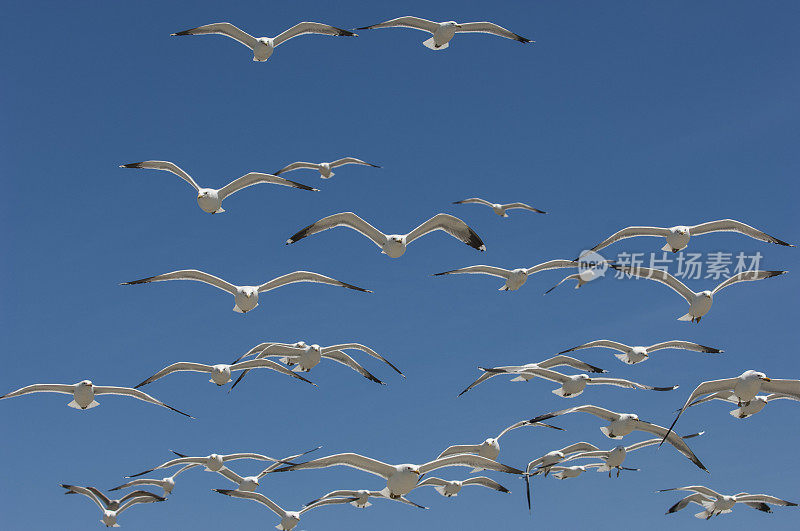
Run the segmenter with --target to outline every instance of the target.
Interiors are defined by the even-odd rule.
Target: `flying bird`
[[[369,26],[357,28],[356,30],[386,28],[409,28],[424,31],[434,35],[421,44],[432,50],[442,50],[448,47],[450,41],[456,33],[486,33],[513,40],[523,43],[532,43],[533,41],[521,36],[491,22],[479,22],[459,23],[455,21],[436,22],[412,16],[404,16]]]
[[[480,251],[485,251],[486,247],[480,237],[463,221],[451,215],[440,213],[429,219],[407,234],[384,234],[352,212],[343,212],[326,217],[310,225],[298,232],[287,240],[286,244],[292,244],[306,237],[335,227],[342,226],[355,230],[371,240],[387,255],[392,258],[398,258],[404,254],[407,246],[415,240],[429,233],[439,230],[443,231],[466,244]]]
[[[513,291],[517,290],[524,285],[527,280],[528,276],[542,271],[563,268],[579,267],[579,262],[568,260],[557,259],[538,264],[529,268],[519,268],[511,270],[505,269],[499,267],[484,265],[476,265],[434,274],[434,276],[438,276],[454,274],[483,274],[503,278],[506,283],[497,291]]]
[[[321,445],[315,448],[304,452],[286,457],[271,464],[255,476],[241,476],[232,470],[225,466],[215,471],[237,485],[236,490],[246,492],[252,492],[256,490],[259,485],[262,478],[279,467],[283,465],[289,464],[296,459],[321,448]]]
[[[206,456],[190,456],[173,451],[171,452],[180,457],[173,459],[150,469],[125,477],[128,478],[135,478],[149,473],[156,470],[169,468],[173,466],[190,464],[205,466],[204,471],[217,472],[229,461],[244,459],[249,459],[263,461],[282,462],[282,460],[273,458],[265,455],[247,452],[243,453],[225,454],[219,454],[213,453]]]
[[[121,513],[136,504],[143,503],[160,502],[166,499],[157,495],[144,491],[137,491],[127,496],[120,500],[110,500],[98,490],[92,487],[83,487],[79,486],[63,484],[60,486],[68,490],[67,494],[72,493],[81,494],[92,500],[101,510],[103,514],[100,522],[107,527],[120,527],[116,520]],[[127,500],[120,505],[112,502],[121,502],[127,498]],[[131,495],[139,493],[135,497]]]
[[[533,417],[529,422],[541,422],[562,415],[577,412],[589,413],[608,422],[608,425],[600,428],[603,434],[612,439],[620,439],[634,431],[643,431],[663,438],[701,469],[708,472],[706,468],[695,455],[681,437],[664,427],[640,420],[637,414],[619,413],[592,405],[583,405]]]
[[[706,290],[699,292],[694,292],[679,280],[666,271],[639,267],[620,266],[611,264],[613,268],[628,274],[642,278],[650,279],[668,286],[682,296],[690,304],[689,311],[677,319],[681,321],[690,321],[699,323],[701,318],[710,310],[713,302],[714,296],[727,286],[740,282],[761,280],[781,275],[788,271],[745,271],[731,277],[719,284],[712,290]]]
[[[72,394],[73,400],[66,405],[73,408],[84,410],[93,408],[99,405],[95,398],[101,395],[116,395],[129,396],[146,402],[164,407],[190,418],[195,418],[190,415],[168,405],[139,390],[125,387],[107,386],[96,386],[89,380],[84,380],[75,384],[35,384],[27,386],[1,396],[0,400],[35,393],[45,392],[67,394]]]
[[[269,59],[277,46],[297,36],[309,34],[318,34],[336,36],[357,36],[355,33],[325,24],[314,22],[301,22],[292,27],[273,38],[267,37],[255,37],[245,32],[229,22],[218,22],[171,34],[174,36],[217,34],[229,37],[244,45],[253,51],[253,61],[263,62]]]
[[[519,202],[505,204],[493,203],[480,198],[470,198],[454,202],[452,204],[479,204],[489,206],[499,217],[508,218],[507,210],[520,209],[542,214],[546,214],[547,212],[537,209],[527,204]]]
[[[526,420],[515,423],[505,428],[495,437],[485,439],[482,443],[474,445],[452,445],[439,454],[438,458],[460,454],[475,454],[493,460],[497,460],[500,450],[499,440],[502,436],[511,431],[521,427],[534,426],[539,426],[564,431],[563,429],[543,423],[532,424]]]
[[[203,282],[232,294],[235,298],[235,304],[233,311],[244,314],[258,306],[259,293],[266,292],[292,283],[305,282],[321,283],[369,293],[370,291],[317,273],[304,271],[296,271],[276,278],[258,286],[237,286],[213,275],[197,270],[181,270],[123,283],[121,285],[131,285],[173,280],[189,280]]]
[[[283,173],[300,169],[308,169],[317,170],[320,174],[321,178],[325,179],[329,179],[336,174],[332,170],[337,167],[350,164],[363,165],[375,168],[380,168],[382,167],[353,157],[346,157],[330,162],[325,162],[315,163],[298,161],[290,164],[275,172],[274,175],[279,175]]]
[[[481,486],[504,493],[510,493],[512,492],[497,482],[485,476],[479,476],[463,480],[446,480],[435,477],[429,477],[418,483],[417,488],[425,486],[431,486],[440,494],[445,497],[453,497],[457,496],[463,486],[471,486],[469,485]]]
[[[567,446],[559,450],[553,450],[529,462],[523,475],[526,485],[526,493],[528,509],[531,510],[531,498],[530,477],[542,473],[546,477],[554,466],[564,460],[567,456],[578,452],[587,451],[599,450],[597,447],[587,442],[580,441]],[[557,471],[562,472],[565,470],[561,466]],[[565,474],[560,474],[562,480]],[[576,476],[582,473],[582,469]]]
[[[149,485],[161,487],[163,489],[165,497],[172,492],[175,486],[175,477],[185,471],[201,465],[195,464],[188,464],[170,476],[159,479],[155,478],[141,478],[130,481],[108,490],[113,491],[131,487]]]
[[[632,365],[641,362],[646,361],[653,352],[664,349],[678,349],[706,353],[721,353],[725,351],[718,349],[683,340],[670,340],[647,346],[631,346],[611,340],[603,339],[591,341],[568,349],[558,353],[564,354],[578,350],[597,347],[598,348],[607,348],[620,352],[613,355],[624,363]]]
[[[553,472],[552,477],[561,480],[575,478],[579,476],[590,468],[597,468],[599,469],[605,466],[603,463],[591,463],[591,464],[567,466],[562,466],[558,465],[550,467],[550,471]],[[544,473],[540,468],[529,475],[534,476]]]
[[[783,506],[796,506],[798,504],[764,494],[751,494],[744,492],[734,495],[724,495],[702,485],[695,485],[668,489],[661,489],[656,492],[681,491],[689,491],[695,493],[684,498],[669,508],[666,514],[674,513],[684,508],[690,503],[695,503],[702,506],[704,510],[694,515],[698,518],[707,520],[714,516],[732,512],[736,503],[741,503],[758,510],[769,513],[773,512],[768,504]]]
[[[172,162],[152,160],[148,161],[126,164],[119,167],[124,168],[136,168],[162,170],[170,172],[178,176],[187,182],[197,191],[197,203],[204,212],[215,214],[226,212],[220,205],[225,198],[240,190],[256,184],[265,183],[281,185],[311,191],[320,191],[314,188],[270,174],[254,172],[248,173],[219,189],[207,188],[200,187],[189,174]]]
[[[678,226],[667,228],[639,226],[633,226],[620,230],[592,248],[590,251],[596,252],[620,240],[638,236],[653,236],[666,238],[666,244],[662,247],[662,251],[670,251],[675,253],[687,247],[690,237],[715,232],[736,232],[764,242],[793,247],[794,246],[743,223],[732,219],[712,221],[693,226]]]
[[[230,364],[223,364],[209,365],[191,362],[180,362],[174,363],[166,367],[135,386],[137,388],[146,385],[174,372],[181,372],[185,371],[210,373],[211,377],[210,382],[215,384],[221,386],[227,383],[231,380],[231,373],[240,370],[248,370],[256,368],[267,368],[303,381],[312,385],[316,385],[282,365],[270,360],[260,359],[258,360],[248,360],[240,363]]]
[[[539,368],[546,369],[550,369],[561,366],[567,366],[579,370],[595,373],[607,373],[604,369],[594,366],[572,357],[560,354],[537,363],[531,363],[523,365],[498,367],[488,370],[478,367],[484,373],[457,395],[460,396],[478,385],[491,378],[500,374],[519,374],[510,381],[517,382],[528,381],[533,376],[527,377],[523,376],[525,370]]]
[[[757,395],[745,405],[743,404],[728,413],[732,416],[739,419],[745,419],[759,412],[771,401],[783,399],[795,401],[800,401],[800,397],[791,395],[776,393],[772,393],[768,395]],[[739,399],[733,391],[721,391],[693,401],[686,407],[690,407],[713,400],[720,400],[737,405],[740,403]]]
[[[402,496],[393,499],[382,491],[371,491],[370,490],[338,490],[330,492],[319,498],[305,504],[305,506],[309,506],[323,500],[333,498],[353,498],[349,503],[354,507],[363,509],[372,505],[369,501],[370,498],[391,500],[404,503],[422,509],[427,509],[427,507],[418,504]]]

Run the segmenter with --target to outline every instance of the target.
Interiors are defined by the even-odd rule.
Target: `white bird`
[[[35,384],[27,386],[1,396],[0,400],[35,393],[44,392],[70,394],[74,397],[67,405],[72,408],[84,410],[93,408],[99,405],[95,398],[101,395],[114,395],[129,396],[153,404],[161,406],[193,419],[194,417],[170,406],[139,390],[125,387],[107,386],[96,386],[89,380],[84,380],[74,384]]]
[[[335,227],[342,226],[355,230],[371,240],[387,255],[392,258],[398,258],[404,254],[408,245],[418,238],[435,231],[440,230],[445,232],[466,244],[480,251],[485,251],[486,247],[480,237],[463,221],[451,215],[440,213],[429,219],[407,234],[384,234],[352,212],[343,212],[326,217],[304,228],[288,239],[286,243],[288,245],[306,237]]]
[[[668,228],[639,226],[628,227],[617,232],[589,250],[596,252],[620,240],[638,236],[653,236],[666,238],[666,244],[662,247],[663,251],[677,252],[687,247],[690,237],[713,232],[737,232],[761,241],[787,246],[792,245],[743,223],[732,219],[712,221],[692,226],[677,226]]]
[[[620,266],[611,264],[613,268],[637,277],[649,279],[667,285],[683,297],[690,304],[689,311],[677,319],[681,321],[690,321],[699,323],[700,319],[710,310],[713,302],[714,296],[726,287],[739,282],[761,280],[784,274],[788,271],[745,271],[731,277],[719,284],[712,290],[706,290],[699,292],[695,292],[669,273],[663,270],[638,267]]]
[[[656,387],[638,383],[625,379],[602,377],[591,377],[587,374],[566,375],[552,370],[539,367],[530,367],[519,369],[493,368],[485,368],[479,367],[479,369],[489,373],[498,374],[513,374],[518,375],[515,379],[519,378],[524,380],[528,380],[536,377],[562,384],[559,388],[552,391],[556,395],[565,398],[574,398],[582,394],[587,385],[609,385],[626,388],[659,391],[670,391],[678,388],[678,386],[662,387]]]
[[[110,500],[103,494],[99,490],[92,487],[83,487],[79,486],[62,484],[61,486],[69,491],[65,494],[75,493],[84,495],[98,505],[103,513],[100,522],[107,527],[120,527],[116,520],[121,513],[136,504],[143,503],[160,502],[166,499],[157,495],[144,491],[137,491],[133,492],[119,500]]]
[[[664,438],[669,434],[682,414],[692,403],[696,399],[704,395],[721,392],[732,392],[738,401],[739,406],[748,406],[760,391],[790,395],[800,400],[800,380],[782,379],[771,379],[762,372],[747,370],[737,377],[703,382],[696,387],[678,413]]]
[[[375,168],[380,168],[382,167],[353,157],[346,157],[330,162],[325,162],[315,163],[299,161],[290,164],[275,172],[274,175],[279,175],[283,173],[300,169],[310,169],[317,170],[320,174],[321,178],[328,179],[334,176],[333,168],[349,164],[353,164],[369,166]]]
[[[603,463],[591,463],[591,464],[567,466],[562,466],[558,465],[550,467],[550,471],[553,472],[552,476],[561,480],[575,478],[579,476],[590,468],[601,468],[605,466]],[[529,475],[534,476],[544,472],[540,469]]]
[[[449,42],[456,33],[486,33],[513,40],[523,43],[532,43],[533,41],[527,39],[491,22],[479,22],[459,23],[455,21],[436,22],[412,16],[405,16],[372,25],[358,28],[356,30],[386,28],[409,28],[424,31],[434,35],[421,44],[432,50],[443,50],[449,46]]]
[[[393,498],[405,495],[416,487],[422,475],[444,467],[453,466],[464,466],[514,474],[523,474],[520,470],[496,462],[481,456],[470,454],[459,454],[436,459],[420,465],[410,464],[391,465],[368,457],[353,453],[341,453],[278,469],[275,472],[324,468],[334,466],[345,466],[358,469],[386,479],[387,485],[383,492]]]
[[[529,462],[526,467],[525,472],[523,476],[526,484],[526,495],[529,512],[531,509],[531,499],[530,476],[537,475],[541,473],[546,477],[554,466],[564,460],[567,456],[578,452],[587,451],[599,450],[597,447],[587,442],[582,441],[567,446],[559,450],[553,450]]]
[[[446,480],[435,477],[430,477],[425,479],[418,484],[417,488],[425,486],[431,486],[444,497],[453,497],[457,496],[463,486],[468,486],[473,485],[486,487],[504,493],[510,493],[512,492],[497,482],[485,476],[479,476],[463,480]]]
[[[731,416],[741,419],[747,418],[759,412],[771,401],[783,399],[795,401],[800,401],[800,397],[784,394],[776,393],[772,393],[768,395],[756,395],[747,405],[743,405],[729,412]],[[686,407],[691,407],[712,400],[720,400],[734,404],[739,404],[739,399],[733,391],[721,391],[693,401]]]
[[[203,282],[218,288],[235,296],[235,304],[233,311],[244,314],[258,306],[259,294],[293,283],[304,282],[321,283],[369,293],[370,291],[317,273],[304,271],[296,271],[276,278],[258,286],[237,286],[213,275],[197,270],[181,270],[123,283],[121,285],[131,285],[172,280],[189,280]]]
[[[616,476],[619,477],[621,470],[625,470],[638,471],[639,469],[622,467],[628,453],[642,448],[658,444],[663,440],[659,437],[642,441],[628,446],[620,445],[608,450],[595,450],[576,453],[562,460],[565,462],[580,459],[602,459],[604,464],[598,467],[598,472],[607,472],[611,478],[611,471],[615,469],[617,470]],[[681,436],[684,440],[702,435],[704,432]]]
[[[280,463],[282,460],[273,458],[265,455],[249,452],[229,454],[219,454],[213,453],[206,456],[190,456],[171,450],[179,458],[173,459],[162,464],[142,472],[126,476],[126,478],[135,478],[149,473],[156,470],[169,468],[173,466],[191,464],[205,466],[204,471],[217,472],[228,462],[234,460],[247,459],[276,462]]]
[[[211,489],[216,492],[233,497],[252,500],[264,505],[281,518],[281,522],[275,526],[277,530],[286,531],[290,531],[299,523],[301,515],[310,510],[319,507],[327,505],[349,503],[355,500],[352,498],[331,498],[319,501],[313,504],[307,506],[298,511],[287,511],[262,494],[255,492],[250,492],[237,490],[217,489]]]
[[[190,464],[181,468],[176,472],[170,476],[159,479],[155,478],[141,478],[130,481],[108,490],[113,491],[136,486],[151,485],[161,487],[164,492],[164,497],[171,493],[175,486],[175,477],[185,471],[201,465],[195,464]]]
[[[530,379],[521,374],[525,370],[539,368],[546,369],[550,369],[561,366],[567,366],[579,370],[596,373],[606,373],[607,371],[601,368],[594,366],[572,357],[559,354],[555,356],[539,362],[515,366],[503,366],[488,370],[478,367],[484,373],[479,377],[466,388],[458,394],[459,397],[471,389],[491,378],[500,374],[520,374],[510,381],[519,382],[526,381]]]
[[[670,340],[647,346],[630,346],[615,341],[604,339],[591,341],[568,349],[560,352],[562,354],[588,348],[607,348],[620,352],[613,355],[623,362],[630,365],[646,361],[653,352],[664,349],[678,349],[706,353],[723,353],[724,351],[716,348],[710,347],[687,341],[679,340]]]
[[[764,494],[751,494],[744,492],[733,495],[724,495],[702,485],[695,485],[668,489],[661,489],[656,492],[681,491],[689,491],[695,493],[684,498],[672,506],[666,514],[674,513],[684,508],[690,503],[695,503],[702,506],[704,510],[694,516],[701,519],[709,519],[713,516],[732,512],[735,504],[741,503],[764,512],[772,512],[768,504],[772,504],[780,506],[796,506],[798,504]]]
[[[525,203],[517,202],[505,204],[493,203],[480,198],[469,198],[464,200],[453,202],[453,204],[479,204],[489,206],[499,217],[508,218],[507,210],[520,209],[542,214],[546,214],[547,212],[537,209]]]
[[[123,165],[120,168],[137,168],[161,170],[170,172],[180,177],[192,186],[197,191],[197,202],[201,209],[207,213],[214,214],[226,212],[220,205],[225,198],[240,190],[256,184],[265,183],[281,185],[311,191],[320,191],[316,189],[284,178],[269,174],[254,172],[248,173],[219,189],[207,188],[200,187],[189,174],[172,162],[151,160]]]
[[[305,504],[306,507],[325,499],[334,498],[353,498],[349,503],[354,507],[363,509],[372,505],[369,501],[369,498],[383,499],[397,501],[423,509],[429,509],[426,507],[418,504],[402,496],[393,499],[382,491],[361,490],[338,490],[330,492],[319,498]]]
[[[488,459],[497,460],[500,450],[499,440],[502,436],[511,431],[521,427],[534,426],[539,426],[564,431],[563,429],[543,423],[531,424],[527,420],[517,422],[503,429],[497,436],[485,439],[482,443],[474,445],[452,445],[439,454],[438,458],[465,453],[479,455]]]
[[[238,491],[251,492],[255,491],[259,485],[262,478],[279,467],[283,465],[289,464],[296,459],[321,448],[321,445],[315,448],[304,452],[286,457],[273,463],[263,470],[258,474],[254,476],[241,476],[232,470],[225,466],[215,471],[236,484]]]
[[[476,265],[434,274],[436,276],[455,274],[483,274],[503,278],[506,283],[498,291],[516,291],[526,283],[528,276],[542,271],[562,268],[579,267],[579,262],[568,260],[557,259],[538,264],[529,268],[519,268],[511,270],[493,266],[483,265]]]
[[[263,62],[270,58],[276,47],[294,37],[309,34],[318,34],[336,36],[357,36],[355,33],[325,24],[314,22],[301,22],[292,27],[273,38],[267,37],[255,37],[245,32],[229,22],[218,22],[171,34],[173,36],[217,34],[229,37],[251,49],[254,54],[253,61]]]
[[[137,388],[153,382],[171,373],[184,371],[201,372],[209,373],[211,376],[210,382],[215,384],[221,386],[227,383],[231,380],[231,373],[235,371],[262,368],[267,368],[303,381],[315,385],[305,378],[293,372],[282,365],[270,360],[258,359],[260,360],[248,360],[240,363],[230,364],[223,364],[209,365],[191,362],[180,362],[174,363],[164,368],[135,386]]]
[[[603,434],[612,439],[620,439],[634,431],[641,431],[662,437],[697,466],[708,473],[706,468],[691,450],[688,445],[681,437],[665,428],[639,419],[638,415],[627,413],[619,413],[592,405],[583,405],[533,417],[529,422],[541,422],[562,415],[577,412],[589,413],[610,423],[600,428]]]

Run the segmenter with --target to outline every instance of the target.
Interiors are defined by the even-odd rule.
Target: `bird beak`
[[[771,382],[771,379],[767,377],[763,377],[762,380],[767,382]]]
[[[462,29],[462,25],[460,24],[456,24],[455,27],[460,29],[461,27]]]

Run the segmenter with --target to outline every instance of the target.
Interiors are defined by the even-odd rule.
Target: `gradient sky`
[[[800,10],[795,2],[421,2],[134,2],[33,2],[8,4],[4,11],[2,163],[6,203],[0,214],[6,236],[0,291],[5,360],[0,393],[38,382],[71,383],[88,378],[101,385],[134,385],[173,361],[228,362],[261,341],[363,342],[389,357],[409,378],[355,353],[388,387],[377,386],[339,365],[323,362],[309,374],[318,389],[267,371],[253,373],[231,395],[195,372],[171,375],[144,390],[198,418],[193,421],[139,401],[109,396],[89,412],[66,408],[69,396],[40,394],[3,401],[2,521],[4,529],[86,529],[98,525],[99,511],[89,500],[60,494],[59,482],[111,488],[128,475],[170,459],[169,449],[200,455],[248,450],[281,456],[324,444],[317,455],[353,451],[392,463],[426,462],[450,444],[479,442],[517,420],[588,402],[665,424],[699,381],[736,376],[751,367],[778,378],[800,378],[796,329],[800,266],[799,251],[724,233],[693,239],[689,251],[763,253],[762,268],[793,270],[780,278],[730,287],[699,326],[675,320],[687,310],[679,295],[651,281],[602,279],[576,291],[567,285],[541,296],[568,272],[541,272],[517,292],[497,292],[500,280],[481,276],[432,277],[433,273],[479,263],[515,268],[574,255],[624,226],[693,224],[731,216],[793,243],[800,243],[797,203],[800,73],[797,40]],[[761,491],[798,502],[798,405],[783,400],[748,420],[733,419],[721,402],[688,410],[678,432],[708,431],[690,445],[712,472],[708,476],[667,445],[629,455],[626,465],[643,469],[614,480],[592,471],[575,480],[536,479],[534,519],[527,514],[520,478],[490,474],[513,491],[510,496],[474,487],[449,500],[430,489],[410,493],[428,512],[381,500],[365,511],[341,505],[307,513],[297,529],[504,529],[590,526],[594,529],[704,525],[703,529],[796,528],[798,508],[777,508],[771,516],[744,507],[707,523],[694,521],[694,507],[666,517],[664,513],[680,496],[654,490],[700,483],[728,493]],[[573,401],[556,397],[545,380],[515,385],[498,377],[457,399],[456,394],[486,366],[536,362],[573,345],[603,337],[639,345],[682,338],[726,349],[721,357],[668,350],[637,366],[625,366],[604,350],[583,351],[577,356],[618,376],[658,386],[681,384],[671,393],[593,387]],[[248,49],[219,36],[172,38],[169,33],[217,21],[229,21],[256,35],[275,35],[303,19],[352,28],[407,14],[438,20],[490,20],[537,41],[534,46],[477,34],[456,37],[447,51],[433,52],[420,45],[426,34],[407,29],[362,31],[358,38],[300,37],[284,45],[264,64],[252,62]],[[210,492],[232,485],[219,475],[192,471],[183,475],[167,503],[136,507],[119,517],[125,529],[271,528],[278,520],[262,506]],[[120,164],[150,159],[173,160],[206,186],[218,187],[249,171],[271,172],[294,160],[329,160],[354,155],[384,168],[342,167],[329,182],[308,171],[286,176],[323,189],[318,194],[262,184],[225,200],[226,214],[209,216],[197,207],[191,188],[168,172],[118,169]],[[439,211],[460,216],[482,236],[489,250],[481,254],[440,233],[424,237],[395,261],[357,234],[342,228],[285,247],[286,237],[323,216],[351,209],[386,232],[406,232]],[[374,290],[371,295],[310,283],[263,294],[260,307],[245,316],[231,312],[233,298],[208,286],[186,282],[121,287],[118,283],[183,268],[199,268],[240,284],[256,284],[296,269],[313,270]],[[381,489],[383,480],[350,468],[269,475],[259,490],[289,510],[338,487]],[[611,449],[594,417],[574,414],[554,421],[567,432],[530,428],[504,437],[500,461],[519,467],[547,451],[581,439]],[[505,220],[483,207],[450,203],[474,195],[501,202],[524,201],[549,212],[546,216],[518,211]],[[664,242],[644,237],[617,243],[608,253],[657,251]],[[262,463],[241,461],[230,467],[244,475],[259,472]],[[442,478],[466,478],[467,468],[437,471]],[[717,280],[690,280],[693,290],[715,286]]]

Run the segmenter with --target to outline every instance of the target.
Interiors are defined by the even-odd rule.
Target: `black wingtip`
[[[192,35],[192,31],[197,28],[192,28],[192,29],[185,30],[171,34],[171,36],[177,36]]]
[[[135,163],[130,163],[119,166],[121,168],[141,168],[142,162],[139,162]]]
[[[151,281],[156,276],[150,276],[152,277],[147,277],[142,279],[125,282],[124,282],[119,285],[131,285],[147,283]]]

